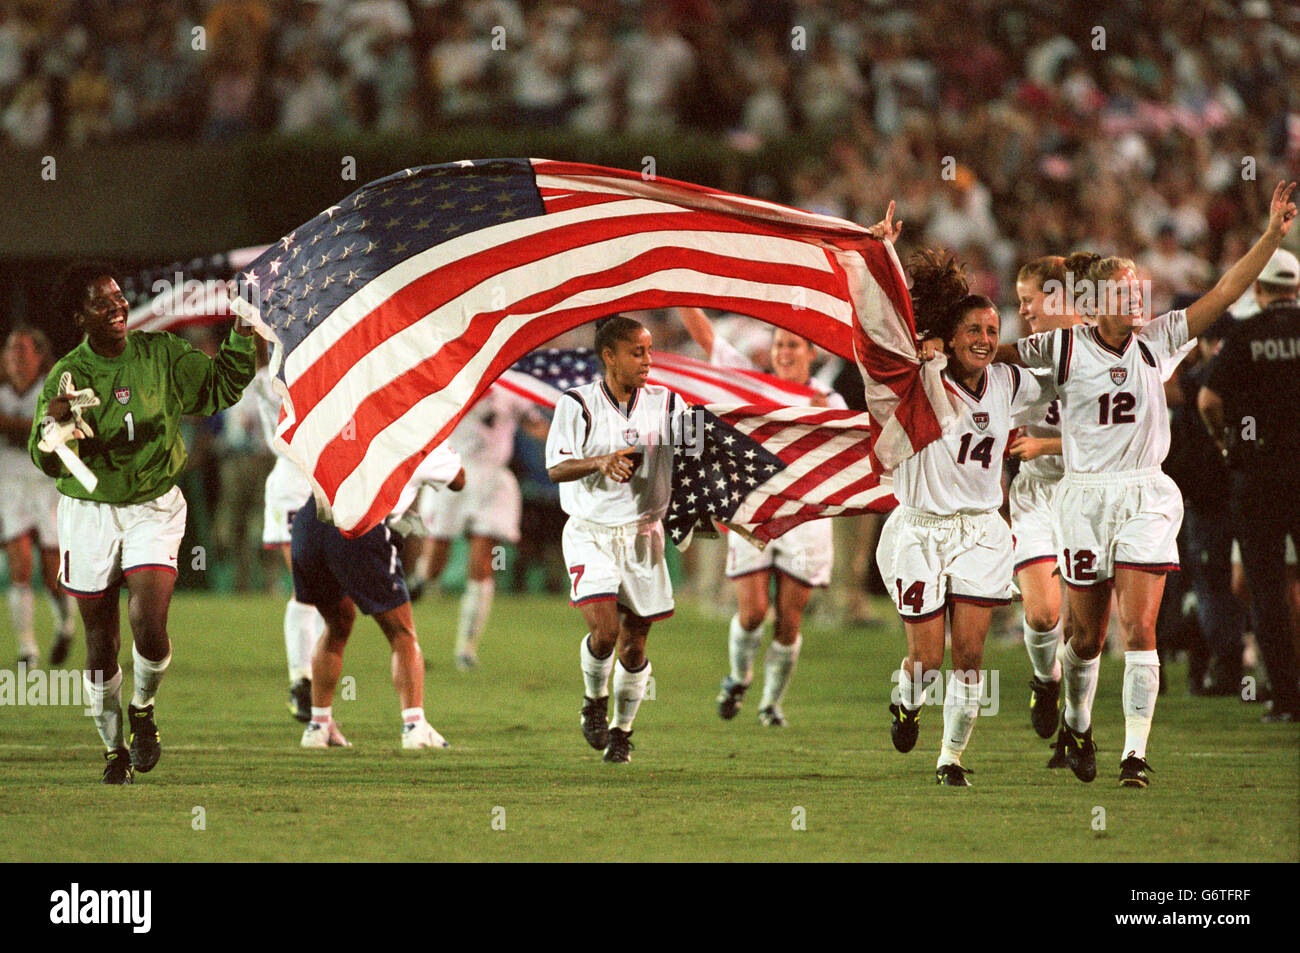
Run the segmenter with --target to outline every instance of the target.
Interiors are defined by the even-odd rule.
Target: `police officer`
[[[1255,629],[1274,696],[1271,711],[1262,718],[1267,722],[1300,721],[1300,693],[1296,657],[1284,595],[1285,535],[1300,543],[1300,429],[1297,425],[1300,394],[1300,261],[1290,252],[1278,249],[1263,270],[1253,288],[1261,313],[1231,329],[1198,395],[1198,407],[1208,429],[1225,454],[1231,473],[1231,510],[1250,592]]]

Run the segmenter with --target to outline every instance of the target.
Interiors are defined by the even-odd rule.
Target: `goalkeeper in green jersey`
[[[177,555],[185,527],[186,503],[177,484],[187,456],[179,428],[182,415],[213,415],[234,404],[254,376],[254,342],[248,326],[237,326],[212,359],[169,332],[127,332],[127,301],[107,268],[94,264],[77,264],[62,273],[53,295],[57,318],[73,321],[86,338],[52,368],[40,395],[28,448],[37,466],[57,480],[61,584],[78,602],[87,638],[86,680],[97,729],[107,748],[103,783],[132,783],[134,769],[144,773],[155,767],[161,752],[154,716],[154,695],[172,655],[166,620],[177,572]],[[121,703],[119,591],[124,581],[128,592],[128,614],[134,642],[134,694],[128,709],[130,748],[125,747]]]

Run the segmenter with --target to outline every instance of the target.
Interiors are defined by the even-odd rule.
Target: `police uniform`
[[[1300,478],[1297,474],[1300,446],[1296,423],[1300,397],[1300,305],[1294,299],[1272,303],[1253,318],[1234,325],[1209,370],[1205,386],[1223,400],[1231,484],[1232,517],[1250,589],[1256,631],[1274,695],[1274,712],[1290,712],[1300,717],[1300,694],[1297,690],[1297,667],[1284,598],[1284,551],[1286,535],[1300,541]]]

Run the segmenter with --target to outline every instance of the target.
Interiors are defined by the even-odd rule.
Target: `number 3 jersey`
[[[980,513],[998,509],[1002,503],[1001,466],[1010,431],[1028,418],[1042,417],[1049,396],[1036,376],[1010,364],[992,364],[986,369],[978,387],[972,392],[944,371],[941,378],[958,413],[955,425],[937,440],[897,465],[894,474],[894,494],[901,505],[936,515]]]
[[[1161,368],[1188,339],[1185,311],[1171,311],[1131,333],[1117,349],[1106,344],[1095,326],[1083,325],[1033,335],[1018,342],[1019,355],[1027,367],[1049,372],[1060,403],[1064,462],[1066,473],[1107,473],[1158,468],[1169,450],[1171,437]]]

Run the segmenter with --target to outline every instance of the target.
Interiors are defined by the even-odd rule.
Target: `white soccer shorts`
[[[1112,579],[1117,568],[1170,572],[1179,569],[1177,538],[1183,518],[1183,496],[1172,479],[1157,468],[1115,473],[1085,474],[1066,474],[1058,488],[1056,502],[1057,530],[1060,548],[1058,564],[1066,583],[1073,588],[1089,588]]]
[[[634,614],[653,621],[672,616],[674,609],[672,586],[665,557],[665,540],[662,522],[657,520],[617,527],[607,527],[570,516],[563,530],[562,547],[571,582],[570,603],[575,606],[601,601],[613,601]]]
[[[264,499],[263,544],[266,548],[291,543],[291,531],[292,515],[310,499],[313,491],[309,480],[296,464],[284,457],[277,457],[276,462],[266,481]]]
[[[57,509],[61,496],[53,480],[32,467],[32,474],[10,474],[0,481],[0,528],[5,543],[35,531],[41,548],[52,549],[58,546]]]
[[[1041,562],[1057,563],[1059,549],[1056,539],[1056,524],[1054,509],[1056,492],[1059,482],[1046,480],[1019,472],[1012,482],[1008,492],[1012,534],[1014,571],[1018,572],[1026,566]]]
[[[154,500],[134,505],[117,505],[87,501],[64,496],[58,504],[58,531],[61,553],[61,579],[64,587],[71,595],[83,598],[99,596],[127,575],[146,569],[159,569],[176,573],[178,551],[184,534],[187,506],[179,487],[174,487]]]
[[[901,505],[889,517],[882,530],[877,551],[877,563],[882,578],[904,622],[922,622],[941,614],[950,600],[985,606],[1003,605],[1011,602],[1012,548],[1010,528],[996,511],[970,515],[938,516]]]
[[[830,583],[834,552],[832,520],[827,518],[809,521],[796,526],[761,549],[734,532],[729,533],[726,575],[731,579],[774,569],[809,587],[825,587]]]
[[[466,483],[464,489],[456,493],[443,487],[421,496],[421,514],[431,536],[437,539],[452,539],[462,536],[479,536],[513,544],[519,542],[522,501],[518,481],[507,467],[480,467],[466,466]]]

